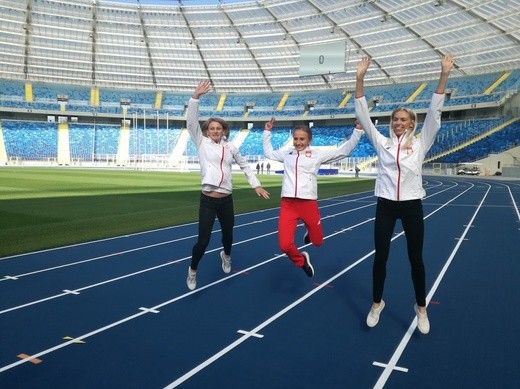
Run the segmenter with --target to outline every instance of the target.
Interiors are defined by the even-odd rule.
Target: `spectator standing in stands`
[[[432,145],[441,124],[441,115],[445,94],[445,89],[450,72],[454,64],[454,58],[448,54],[442,58],[440,77],[424,121],[420,137],[416,137],[417,115],[411,110],[404,108],[398,108],[391,114],[390,133],[388,137],[378,132],[371,120],[364,92],[364,78],[371,61],[371,58],[363,58],[357,66],[355,100],[356,115],[376,151],[378,158],[378,173],[375,185],[375,193],[377,200],[374,234],[375,244],[375,256],[373,266],[373,303],[366,321],[369,328],[378,324],[380,314],[386,305],[382,299],[386,272],[386,265],[389,254],[392,235],[397,219],[401,219],[407,242],[407,248],[412,274],[416,302],[414,306],[419,331],[425,334],[429,332],[430,326],[426,310],[425,271],[422,254],[424,235],[424,226],[422,202],[425,192],[422,186],[422,165],[426,154]]]
[[[236,148],[226,140],[229,135],[229,124],[220,118],[210,118],[200,127],[198,119],[200,97],[210,90],[211,82],[202,80],[197,87],[188,103],[187,118],[187,125],[190,136],[196,147],[200,163],[202,183],[202,191],[200,196],[199,211],[198,238],[192,250],[191,264],[188,269],[187,285],[190,290],[196,289],[196,274],[199,263],[209,243],[215,218],[217,217],[221,226],[223,249],[220,253],[223,271],[228,274],[231,270],[231,251],[233,239],[234,215],[232,192],[232,164],[234,160],[245,174],[250,185],[258,195],[269,200],[269,193],[263,188],[245,159],[240,154]]]
[[[293,132],[293,147],[285,150],[273,150],[271,138],[271,132],[275,123],[275,117],[264,125],[263,142],[263,148],[266,158],[284,163],[284,172],[282,182],[280,214],[278,221],[278,237],[280,249],[293,261],[294,265],[302,268],[308,277],[313,277],[314,269],[311,263],[309,254],[304,251],[300,252],[294,242],[298,221],[302,220],[307,229],[303,239],[305,244],[311,243],[316,246],[321,246],[323,242],[323,233],[317,199],[317,178],[320,166],[325,163],[329,163],[347,157],[356,146],[363,132],[360,125],[354,129],[350,138],[344,145],[337,149],[315,149],[310,147],[312,139],[312,131],[307,125],[296,126]]]

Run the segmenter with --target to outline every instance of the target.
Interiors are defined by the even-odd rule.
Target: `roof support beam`
[[[32,4],[32,0],[26,0],[26,16],[24,28],[25,32],[25,37],[24,60],[24,78],[28,80],[29,72],[29,55],[30,51],[29,48],[30,44],[31,26],[32,26],[31,21]]]
[[[147,34],[146,27],[142,14],[141,6],[138,0],[139,5],[138,6],[138,13],[143,37],[144,38],[140,41],[145,44],[149,63],[150,67],[150,70],[154,87],[157,88],[157,84],[154,66],[152,55],[150,50],[150,46],[149,41]]]

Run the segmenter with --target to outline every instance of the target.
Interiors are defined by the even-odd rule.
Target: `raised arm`
[[[356,77],[355,102],[355,108],[356,118],[359,124],[366,134],[368,138],[374,147],[375,149],[377,144],[383,141],[384,136],[378,132],[374,124],[372,123],[367,103],[364,94],[364,78],[371,61],[370,57],[363,57],[360,61],[357,68]],[[358,128],[357,123],[356,124],[356,128]]]
[[[274,117],[273,117],[268,121],[270,122],[266,122],[264,126],[264,130],[268,131],[272,131],[273,128],[276,121]]]
[[[441,118],[445,89],[450,72],[454,65],[454,57],[450,55],[446,55],[441,60],[441,71],[437,87],[433,96],[428,110],[423,122],[421,133],[419,140],[423,146],[423,150],[429,150],[434,141],[438,131],[441,126]]]
[[[266,122],[264,126],[263,139],[263,148],[264,154],[266,158],[278,161],[283,161],[283,153],[278,150],[273,150],[271,139],[271,132],[273,128],[276,121],[274,117],[269,120],[271,121]]]
[[[442,58],[441,63],[441,72],[438,84],[435,93],[440,94],[444,94],[449,74],[454,65],[454,56],[450,55],[447,55]]]
[[[187,127],[190,135],[197,148],[203,140],[203,136],[198,119],[199,113],[199,99],[202,94],[208,93],[211,85],[210,81],[204,80],[199,82],[194,91],[192,95],[192,99],[188,100],[187,123]]]
[[[359,98],[364,96],[364,78],[371,61],[370,57],[363,57],[359,63],[357,68],[356,77],[356,81],[355,98]]]
[[[211,82],[208,80],[203,80],[202,82],[201,80],[195,89],[193,93],[192,98],[196,99],[200,99],[200,96],[209,92],[211,86]]]

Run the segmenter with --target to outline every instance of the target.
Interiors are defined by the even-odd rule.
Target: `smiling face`
[[[216,143],[220,142],[223,137],[229,137],[229,128],[228,124],[224,120],[217,118],[211,118],[206,121],[202,127],[202,133]]]
[[[222,138],[224,134],[224,130],[221,124],[217,122],[214,121],[209,123],[207,131],[207,134],[210,139],[218,143]]]
[[[406,131],[410,131],[414,130],[415,126],[415,118],[408,110],[404,109],[397,109],[392,115],[392,122],[391,126],[393,130],[397,137],[401,137]]]
[[[293,145],[297,151],[301,151],[308,147],[309,146],[311,142],[311,138],[309,133],[303,129],[298,128],[294,130],[293,135]]]

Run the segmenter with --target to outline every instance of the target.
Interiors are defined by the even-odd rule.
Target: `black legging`
[[[416,302],[418,306],[426,306],[425,277],[425,270],[422,256],[424,235],[424,228],[422,200],[396,201],[392,201],[378,197],[374,232],[375,244],[375,256],[373,266],[373,301],[378,304],[382,298],[386,273],[386,264],[388,259],[392,235],[397,219],[401,219],[407,242],[407,247],[408,255],[411,266],[411,272],[415,293]]]
[[[230,256],[233,239],[234,215],[233,199],[231,195],[221,198],[215,198],[207,196],[201,193],[200,199],[199,212],[198,239],[192,250],[191,269],[196,270],[201,259],[210,241],[211,233],[216,216],[218,219],[221,227],[222,235],[222,242],[225,254]]]

